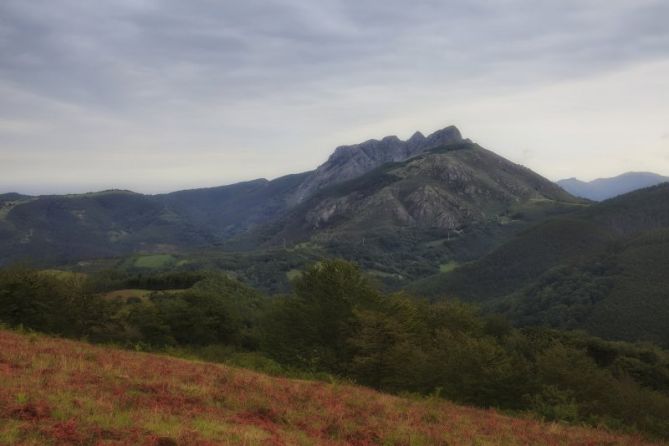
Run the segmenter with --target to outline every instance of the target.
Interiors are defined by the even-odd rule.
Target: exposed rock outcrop
[[[298,188],[290,200],[291,204],[299,203],[323,188],[358,177],[386,163],[403,161],[431,149],[444,145],[462,141],[462,137],[458,129],[452,125],[433,133],[426,137],[418,131],[408,141],[402,141],[396,136],[388,136],[380,140],[373,139],[359,144],[338,147],[325,163],[318,167]]]
[[[328,173],[340,172],[344,175],[355,173],[353,160],[364,160],[369,166],[382,155],[365,150],[369,147],[377,148],[382,145],[388,149],[387,156],[404,156],[408,159],[365,173],[334,188],[327,188],[313,194],[269,230],[275,239],[301,240],[313,237],[349,239],[372,233],[382,228],[411,228],[416,231],[434,230],[447,232],[474,225],[496,224],[522,209],[580,202],[553,183],[528,169],[512,162],[469,141],[448,143],[454,135],[448,129],[427,137],[415,136],[405,143],[393,138],[338,150],[323,167],[319,175],[308,177],[326,179]],[[411,140],[419,143],[420,151],[414,156],[407,156],[407,152],[392,152],[393,148],[405,149]],[[338,168],[337,159],[346,155],[345,164]],[[371,152],[378,157],[363,156]]]

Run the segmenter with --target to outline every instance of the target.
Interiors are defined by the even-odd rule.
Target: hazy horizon
[[[308,169],[303,171],[289,172],[271,177],[260,176],[245,178],[226,183],[222,183],[200,184],[196,183],[179,187],[170,187],[167,185],[164,189],[154,190],[140,190],[124,187],[119,187],[113,184],[103,185],[98,188],[69,190],[67,184],[59,185],[54,191],[53,186],[41,186],[38,182],[28,188],[33,188],[34,192],[23,190],[0,190],[0,194],[7,193],[19,193],[25,195],[48,195],[55,194],[60,195],[77,194],[101,192],[111,190],[126,190],[147,195],[156,195],[173,192],[186,189],[192,189],[213,187],[230,185],[242,182],[247,182],[259,180],[266,180],[270,181],[285,175],[297,174],[315,169],[319,166],[315,165],[312,169]],[[643,173],[660,175],[669,177],[661,172],[632,170],[603,177],[582,178],[576,177],[547,178],[555,183],[561,180],[577,179],[586,183],[597,180],[603,180],[627,174],[638,174]],[[416,130],[427,136],[430,132],[424,132],[420,130]],[[411,135],[399,138],[403,140],[408,139]],[[544,175],[540,172],[536,171],[539,175]],[[400,136],[396,135],[383,135],[386,136]],[[382,137],[369,139],[382,139]],[[467,139],[467,134],[462,136]],[[333,152],[336,147],[332,147]]]
[[[313,169],[326,160],[336,146],[396,135],[404,140],[417,130],[426,134],[448,125],[456,125],[464,136],[552,180],[574,177],[587,181],[635,170],[669,174],[669,4],[658,0],[602,0],[533,2],[529,0],[450,2],[380,2],[280,0],[233,3],[134,0],[90,2],[75,0],[61,2],[6,0],[0,6],[0,192],[41,193],[75,193],[116,188],[148,193],[222,185],[264,177],[268,179]]]

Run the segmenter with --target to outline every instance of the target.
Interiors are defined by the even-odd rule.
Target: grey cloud
[[[88,102],[103,106],[132,106],[132,101],[154,100],[164,93],[193,95],[199,100],[219,91],[223,100],[232,100],[280,88],[300,88],[313,81],[332,80],[335,84],[358,85],[373,82],[394,82],[396,77],[437,76],[450,82],[515,63],[528,70],[585,72],[608,65],[667,53],[669,32],[663,21],[669,13],[666,2],[536,1],[519,0],[494,2],[376,1],[255,1],[237,2],[191,1],[137,2],[33,1],[9,0],[1,6],[3,36],[2,76],[25,88],[76,102]]]
[[[210,147],[218,144],[238,147],[285,138],[285,147],[295,144],[299,136],[336,125],[353,112],[364,124],[400,116],[424,101],[479,95],[588,76],[640,63],[669,57],[669,3],[662,0],[476,0],[464,1],[406,0],[256,0],[234,1],[196,0],[59,0],[3,0],[0,7],[0,118],[12,124],[0,125],[0,150],[51,150],[79,146],[81,150],[96,150],[95,137],[129,143],[117,135],[130,134],[168,150],[180,150],[166,142],[165,132],[175,141]],[[32,127],[42,129],[29,136],[15,129]]]

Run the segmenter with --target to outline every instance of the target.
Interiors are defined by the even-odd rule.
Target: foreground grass
[[[568,445],[649,445],[640,438],[503,416],[494,411],[468,408],[436,400],[418,401],[391,396],[360,387],[276,378],[225,366],[93,346],[83,343],[0,330],[0,445],[276,445]]]

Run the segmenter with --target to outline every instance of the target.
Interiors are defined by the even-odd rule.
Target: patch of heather
[[[329,446],[346,445],[366,446],[377,445],[415,446],[428,445],[630,445],[652,444],[639,437],[621,435],[602,430],[579,428],[502,415],[495,411],[470,408],[435,399],[414,400],[387,395],[362,387],[270,377],[242,369],[157,355],[131,352],[39,336],[27,336],[8,331],[0,331],[0,445],[116,445],[177,446],[188,445],[267,445],[272,446],[317,445]]]

